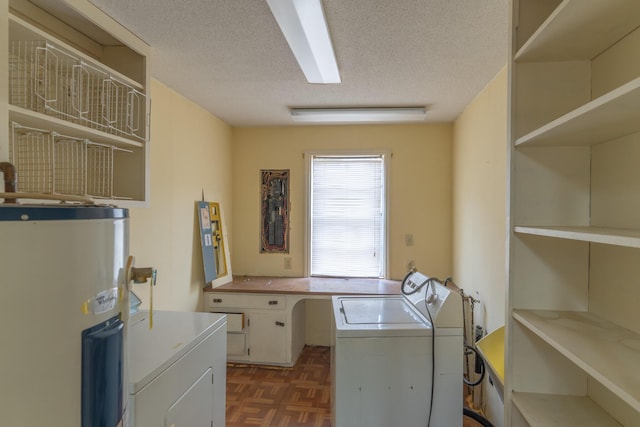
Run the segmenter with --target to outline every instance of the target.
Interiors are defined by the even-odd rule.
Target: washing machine
[[[449,427],[462,426],[463,400],[463,326],[461,297],[458,293],[419,273],[415,273],[404,280],[403,288],[411,295],[357,296],[333,296],[334,342],[332,348],[332,427],[393,427],[402,426]]]

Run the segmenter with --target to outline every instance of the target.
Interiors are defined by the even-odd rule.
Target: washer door
[[[417,335],[422,336],[431,334],[431,328],[429,322],[402,296],[356,297],[339,296],[333,298],[333,304],[336,332],[338,336],[366,336],[397,335],[402,336]]]
[[[341,299],[342,310],[347,324],[401,324],[418,322],[422,322],[421,318],[414,311],[404,298],[391,298],[379,297],[381,298],[353,299]]]

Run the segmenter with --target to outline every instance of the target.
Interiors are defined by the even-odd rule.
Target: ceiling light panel
[[[341,80],[326,22],[321,0],[266,0],[308,82],[321,84],[340,83]]]
[[[425,120],[426,114],[426,108],[422,107],[376,107],[374,108],[295,108],[291,109],[291,117],[295,122],[306,123],[375,123],[392,122],[396,123],[405,122],[420,122]]]

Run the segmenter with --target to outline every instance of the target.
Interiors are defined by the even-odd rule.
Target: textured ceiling
[[[296,107],[428,106],[427,122],[451,122],[507,62],[508,0],[322,0],[342,79],[339,85],[316,85],[308,84],[264,0],[89,0],[152,46],[151,72],[154,77],[233,126],[293,125],[288,108]]]

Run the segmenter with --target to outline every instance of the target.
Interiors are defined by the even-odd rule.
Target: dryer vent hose
[[[473,419],[478,422],[482,425],[486,427],[494,427],[492,423],[478,413],[468,408],[464,407],[463,410],[463,415]]]

